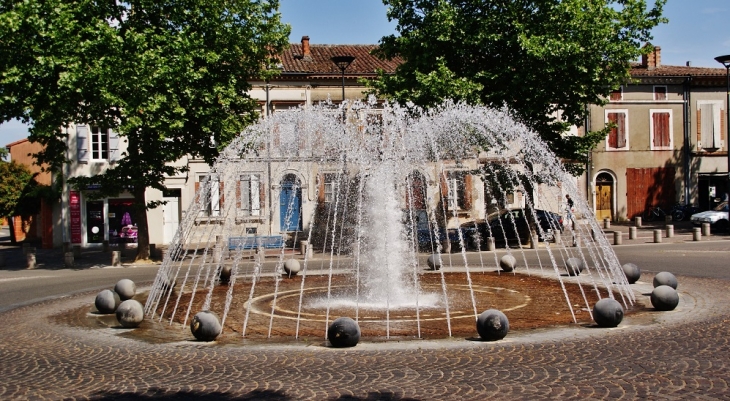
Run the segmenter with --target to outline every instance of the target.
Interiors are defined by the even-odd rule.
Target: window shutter
[[[113,163],[119,160],[120,158],[119,144],[120,140],[118,133],[117,133],[112,130],[108,130],[109,150],[109,161]]]
[[[625,117],[626,117],[624,113],[616,113],[616,124],[617,122],[616,137],[617,141],[616,148],[626,148],[626,126]]]
[[[89,130],[87,125],[76,125],[77,154],[78,162],[81,163],[88,163],[89,160],[88,133]]]
[[[266,191],[265,186],[266,186],[263,180],[259,180],[259,192],[260,208],[263,209],[265,204],[266,198]]]
[[[472,175],[466,174],[464,178],[464,210],[471,210],[473,201],[472,197],[473,179]]]
[[[318,183],[318,203],[323,204],[325,203],[325,179],[323,174],[319,174],[318,177],[319,182]]]
[[[241,209],[241,186],[244,185],[243,176],[239,181],[236,186],[236,210]]]
[[[716,136],[714,120],[713,104],[702,104],[698,112],[701,116],[701,120],[699,117],[698,119],[702,129],[700,132],[701,144],[703,149],[712,149],[718,147],[715,142]]]
[[[224,208],[224,198],[225,194],[224,189],[224,182],[220,181],[222,182],[219,182],[219,210],[223,210]]]
[[[697,144],[698,149],[702,149],[702,126],[701,122],[702,118],[701,105],[700,105],[697,110]]]
[[[442,198],[446,199],[448,196],[449,191],[448,184],[446,177],[446,173],[445,172],[441,172],[440,177],[440,186],[441,194]]]
[[[194,199],[196,202],[199,196],[200,196],[199,193],[200,182],[196,181],[194,187],[195,192]]]
[[[669,113],[662,112],[658,112],[652,114],[653,124],[653,131],[654,136],[653,141],[655,147],[668,147],[670,142],[669,137]]]

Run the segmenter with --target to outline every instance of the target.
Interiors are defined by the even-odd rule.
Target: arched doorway
[[[600,220],[607,218],[613,221],[612,210],[613,188],[614,182],[613,178],[610,174],[603,172],[596,177],[596,218]]]
[[[295,174],[286,174],[281,182],[280,205],[280,229],[282,232],[293,231],[301,231],[301,182]]]

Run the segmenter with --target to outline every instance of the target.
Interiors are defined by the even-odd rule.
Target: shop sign
[[[71,243],[78,244],[82,243],[81,234],[82,225],[81,222],[81,213],[80,196],[79,192],[75,191],[70,191],[69,199],[70,219],[70,235]]]

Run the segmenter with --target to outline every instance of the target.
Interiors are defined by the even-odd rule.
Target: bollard
[[[560,231],[556,230],[553,235],[553,239],[555,244],[560,244],[561,242],[561,235]]]
[[[487,240],[487,251],[493,251],[496,249],[494,237],[488,237]]]
[[[604,224],[604,229],[610,229],[611,227],[611,222],[609,218],[604,218],[603,222]]]
[[[538,247],[539,241],[538,237],[536,234],[532,234],[530,237],[530,249],[535,249]]]
[[[667,238],[671,238],[674,237],[674,226],[672,225],[666,225],[666,236]]]
[[[573,247],[579,247],[580,245],[580,238],[574,233],[573,232],[573,236],[572,243]]]
[[[75,258],[80,258],[81,256],[81,245],[73,245],[73,253]]]
[[[113,251],[112,254],[111,266],[117,267],[121,266],[121,259],[122,259],[120,251]]]
[[[694,228],[693,229],[693,241],[700,241],[701,239],[702,234],[701,233],[701,228],[697,227],[696,227]]]
[[[73,268],[74,266],[74,257],[73,252],[65,252],[64,255],[64,267],[69,268]]]
[[[641,228],[642,226],[642,217],[638,216],[636,217],[635,218],[635,227]]]
[[[637,227],[632,227],[634,226],[630,227],[629,228],[629,239],[632,240],[637,238]]]
[[[661,229],[655,229],[653,233],[654,233],[654,243],[661,243],[662,241],[662,234],[663,234]]]
[[[622,245],[622,235],[623,233],[619,231],[614,231],[614,245]]]
[[[36,267],[36,257],[35,248],[31,248],[26,255],[26,259],[27,263],[26,268],[29,269],[35,269]]]
[[[308,246],[308,241],[304,240],[300,241],[300,251],[301,255],[306,255]]]
[[[104,253],[108,253],[110,249],[109,245],[109,241],[108,240],[104,240],[102,243]]]
[[[709,236],[710,234],[710,223],[702,223],[702,227],[701,225],[702,231],[701,230],[702,236]]]

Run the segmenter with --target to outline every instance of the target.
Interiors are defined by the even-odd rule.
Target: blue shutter
[[[119,143],[120,141],[118,133],[117,133],[112,130],[108,130],[109,152],[109,161],[113,163],[119,160],[120,158]]]
[[[88,163],[89,159],[89,151],[88,140],[89,142],[88,133],[88,125],[77,125],[76,129],[77,153],[78,163]]]

